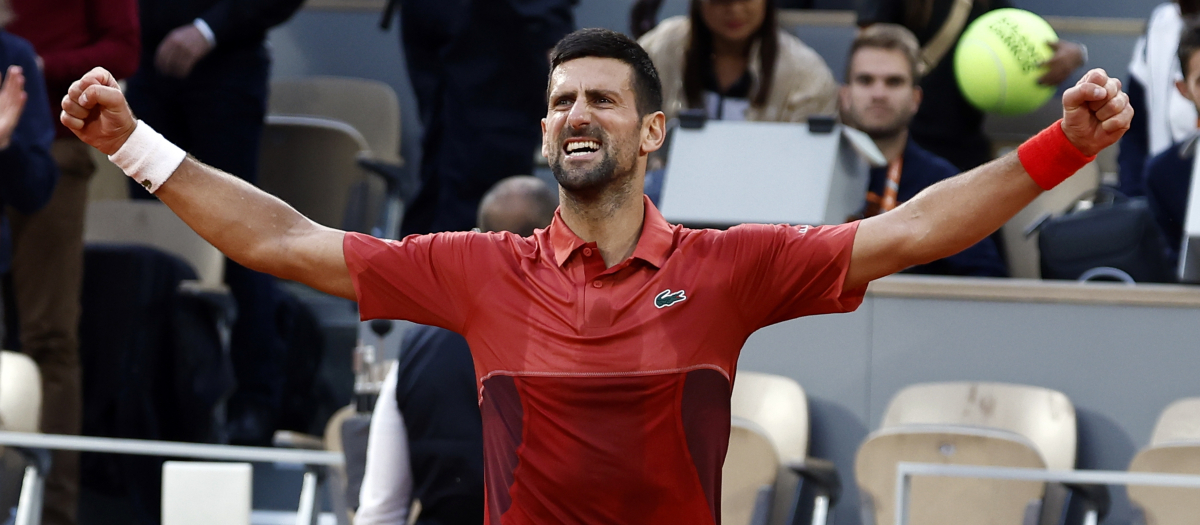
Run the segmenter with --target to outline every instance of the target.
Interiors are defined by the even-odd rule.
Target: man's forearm
[[[1028,176],[1015,152],[994,161],[931,186],[897,209],[919,234],[916,241],[903,249],[906,266],[925,263],[955,254],[973,245],[997,230],[1044,191]]]
[[[1044,191],[1026,173],[1015,152],[975,169],[935,184],[894,210],[862,221],[856,235],[851,269],[846,284],[848,289],[857,287],[877,278],[952,255],[973,245],[996,230]]]
[[[290,269],[287,244],[288,239],[306,234],[320,227],[279,199],[234,176],[203,164],[188,156],[170,177],[154,194],[167,205],[189,226],[228,257],[249,268],[286,278],[294,278],[295,271]]]

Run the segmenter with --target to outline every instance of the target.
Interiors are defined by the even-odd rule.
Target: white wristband
[[[118,151],[107,158],[151,193],[155,192],[173,173],[186,157],[186,153],[154,130],[147,124],[139,119],[134,131]]]

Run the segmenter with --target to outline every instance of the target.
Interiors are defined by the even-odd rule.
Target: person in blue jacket
[[[50,148],[55,136],[55,131],[48,106],[42,102],[47,96],[43,78],[37,64],[37,56],[30,43],[0,29],[0,64],[5,70],[0,88],[0,202],[24,213],[34,213],[48,202],[58,178],[58,170],[50,154]],[[8,228],[6,223],[0,236],[0,272],[8,272],[11,250]],[[8,12],[6,3],[0,3],[0,27],[4,22]]]
[[[921,103],[922,93],[919,83],[917,39],[908,29],[894,24],[876,24],[862,30],[851,46],[847,69],[846,85],[841,89],[840,98],[842,118],[847,124],[869,134],[888,161],[887,167],[871,168],[866,202],[862,215],[868,217],[891,210],[910,199],[925,188],[959,173],[959,169],[948,161],[922,148],[911,138],[908,127]],[[987,277],[1008,277],[1008,271],[995,240],[989,237],[957,254],[906,270],[907,273]]]
[[[1148,161],[1146,165],[1144,182],[1148,204],[1167,241],[1170,260],[1177,261],[1183,238],[1195,155],[1197,136],[1195,132],[1191,137],[1177,142]],[[1200,25],[1194,22],[1187,26],[1179,41],[1177,55],[1183,76],[1176,84],[1179,93],[1194,104],[1200,113],[1200,39]]]

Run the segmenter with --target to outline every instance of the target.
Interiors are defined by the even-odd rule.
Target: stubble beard
[[[565,131],[561,134],[559,144],[563,144],[567,138],[584,136],[598,139],[601,143],[600,160],[588,166],[569,169],[565,166],[566,154],[560,146],[549,163],[555,178],[564,191],[564,203],[580,206],[599,205],[603,208],[606,203],[616,207],[632,189],[633,172],[636,166],[636,158],[624,159],[628,162],[620,162],[618,151],[622,149],[612,142],[607,134],[601,131],[589,129],[581,133],[572,133]]]

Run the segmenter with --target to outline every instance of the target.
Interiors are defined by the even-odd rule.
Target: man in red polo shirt
[[[1009,156],[933,186],[894,210],[859,222],[835,226],[741,225],[725,231],[687,229],[667,223],[642,193],[646,155],[662,146],[665,131],[659,80],[647,55],[634,41],[612,31],[591,29],[568,34],[553,51],[542,147],[559,182],[561,205],[550,227],[524,239],[509,233],[445,233],[387,241],[316,225],[276,199],[235,178],[197,162],[134,119],[115,84],[103,70],[90,73],[73,86],[64,104],[63,122],[156,195],[205,238],[244,265],[360,302],[362,318],[400,318],[456,330],[468,339],[475,362],[483,414],[488,523],[610,523],[614,524],[715,523],[719,520],[720,473],[729,435],[729,400],[738,353],[747,337],[760,327],[800,316],[854,310],[871,280],[957,252],[988,235],[1047,188],[1067,177],[1124,132],[1133,113],[1118,81],[1095,69],[1064,95],[1064,119]]]

